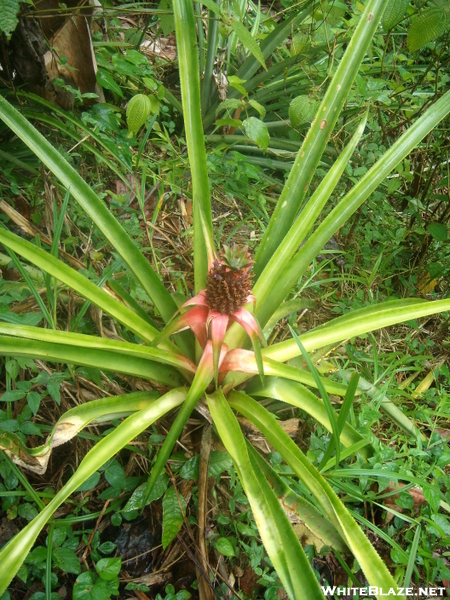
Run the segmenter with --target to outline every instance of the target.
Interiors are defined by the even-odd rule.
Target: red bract
[[[169,336],[188,328],[194,332],[202,348],[206,347],[209,339],[212,343],[214,374],[216,385],[218,381],[219,361],[220,354],[227,348],[223,343],[226,332],[233,322],[240,324],[249,336],[252,342],[259,373],[262,377],[262,363],[259,340],[265,345],[263,334],[257,321],[253,314],[243,307],[236,309],[231,315],[223,314],[209,306],[206,289],[202,291],[183,304],[179,309],[181,313],[170,322],[157,338],[153,339],[153,345],[158,345]],[[254,296],[250,292],[246,297],[246,302],[254,302]]]

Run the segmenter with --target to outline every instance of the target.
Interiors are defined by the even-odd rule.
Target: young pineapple
[[[214,261],[212,269],[209,270],[206,291],[206,300],[209,308],[223,314],[231,316],[248,302],[248,298],[251,290],[251,285],[253,261],[249,254],[247,246],[241,247],[234,245],[230,247],[224,245],[224,249],[220,254],[220,260]]]

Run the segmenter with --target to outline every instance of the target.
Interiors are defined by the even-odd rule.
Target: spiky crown
[[[208,274],[208,278],[206,290],[206,296],[209,307],[223,314],[231,315],[245,305],[249,294],[251,290],[251,269],[254,262],[249,253],[247,246],[241,247],[234,245],[230,247],[224,245],[223,251],[221,251],[219,260],[214,261],[213,265]]]
[[[220,254],[221,258],[221,262],[227,266],[231,269],[236,270],[240,270],[246,268],[250,268],[254,261],[248,251],[248,246],[244,246],[240,247],[234,244],[230,247],[225,244]]]

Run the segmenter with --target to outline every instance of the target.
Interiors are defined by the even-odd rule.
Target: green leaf
[[[66,548],[58,548],[54,549],[52,555],[54,563],[64,572],[78,575],[81,571],[81,567],[80,562],[77,556],[73,551]]]
[[[119,575],[121,568],[121,557],[117,557],[115,558],[105,558],[101,559],[96,563],[95,567],[97,572],[101,578],[105,581],[110,581],[114,579]]]
[[[384,30],[388,31],[394,27],[398,22],[402,20],[406,13],[410,0],[389,0],[383,15],[381,23]]]
[[[4,33],[8,39],[17,26],[18,20],[17,16],[20,8],[20,0],[2,0],[0,12],[0,31]]]
[[[422,301],[418,299],[405,299],[388,301],[356,310],[348,314],[330,321],[325,325],[315,328],[299,337],[307,351],[315,350],[359,335],[398,323],[450,310],[450,299],[431,301]],[[270,346],[262,351],[265,356],[274,358],[278,361],[286,361],[298,356],[300,352],[294,339]]]
[[[300,95],[292,100],[289,106],[289,117],[292,127],[295,128],[304,123],[310,123],[313,119],[319,105],[319,102],[305,95]]]
[[[173,13],[173,6],[171,0],[160,0],[158,8],[163,11],[169,14],[161,14],[159,18],[160,25],[163,32],[165,36],[169,36],[175,29],[175,23]]]
[[[291,49],[290,47],[291,56],[299,55],[309,44],[310,38],[311,37],[302,32],[297,32],[292,38]]]
[[[0,594],[4,592],[21,566],[26,556],[33,546],[41,530],[57,509],[81,484],[121,449],[163,415],[183,403],[187,395],[187,388],[179,388],[169,392],[146,407],[127,418],[107,436],[103,438],[91,449],[78,466],[76,471],[65,485],[60,489],[56,495],[40,512],[30,524],[25,527],[9,542],[8,546],[0,551]]]
[[[146,489],[146,484],[141,484],[134,492],[123,509],[123,512],[128,512],[142,508]],[[147,505],[163,496],[168,487],[169,479],[165,473],[162,473],[157,480],[146,502]]]
[[[159,311],[165,321],[169,320],[177,308],[170,295],[156,274],[150,266],[146,258],[130,238],[105,204],[88,185],[79,174],[43,136],[15,109],[0,95],[0,117],[33,151],[71,193],[83,209],[92,219],[110,242],[113,242],[115,249],[130,267]],[[183,336],[180,341],[189,356],[189,344],[184,345]],[[38,247],[31,245],[32,256],[39,251]],[[139,328],[146,329],[142,322]],[[87,278],[82,278],[85,283]]]
[[[101,477],[101,474],[97,471],[96,471],[76,490],[77,492],[88,491],[96,487]]]
[[[269,144],[270,140],[268,129],[265,123],[258,119],[254,117],[249,118],[244,120],[243,125],[246,135],[260,147],[266,150]]]
[[[246,81],[245,79],[242,79],[237,76],[230,76],[232,75],[228,76],[228,82],[230,86],[234,88],[242,94],[242,95],[247,96],[247,92],[242,84],[247,82]]]
[[[194,229],[194,285],[196,293],[205,288],[209,266],[214,259],[215,253],[211,209],[211,203],[204,134],[201,113],[200,79],[199,74],[199,50],[197,44],[196,23],[192,0],[173,0],[176,31],[176,37],[181,90],[183,115],[192,182]]]
[[[25,392],[18,390],[11,390],[4,393],[4,394],[0,396],[0,401],[3,402],[13,402],[19,400],[20,400],[25,397]]]
[[[243,44],[253,55],[263,67],[267,71],[263,54],[258,44],[251,34],[241,22],[234,20],[232,24],[232,28],[239,39]]]
[[[359,68],[377,28],[387,0],[369,0],[365,4],[357,27],[337,68],[320,105],[320,116],[312,124],[307,136],[305,137],[267,228],[257,254],[254,269],[255,277],[258,278],[265,266],[280,244],[289,230],[308,190],[312,178],[327,144],[331,133],[343,107]]]
[[[5,368],[12,380],[16,379],[19,372],[19,365],[17,361],[17,360],[12,359],[5,362]]]
[[[225,447],[230,454],[247,497],[250,503],[260,535],[269,556],[290,598],[306,598],[310,600],[323,599],[318,582],[312,570],[301,545],[292,528],[286,515],[257,463],[249,456],[246,443],[239,425],[221,388],[207,398],[213,421]],[[275,425],[275,421],[271,415],[271,420]]]
[[[123,468],[117,461],[113,461],[113,463],[109,466],[105,472],[105,478],[111,486],[114,486],[124,490],[126,483],[125,472]]]
[[[266,114],[266,110],[261,104],[254,100],[249,100],[249,105],[253,107],[259,114],[262,120],[264,118]]]
[[[218,127],[226,126],[233,127],[238,127],[242,126],[242,121],[238,119],[234,119],[229,117],[227,118],[222,118],[215,121],[215,126]]]
[[[198,479],[199,471],[199,455],[195,455],[185,463],[182,467],[179,472],[180,477],[184,479],[191,479],[195,480]]]
[[[96,75],[97,82],[104,88],[114,92],[122,98],[124,97],[121,89],[109,72],[103,69],[99,68]]]
[[[23,503],[19,505],[18,512],[19,516],[28,521],[31,521],[37,516],[38,512],[36,508],[33,504],[29,503]]]
[[[216,545],[216,549],[223,555],[228,557],[232,557],[235,556],[235,552],[233,547],[231,543],[227,538],[223,537],[222,537],[217,540]]]
[[[435,40],[442,35],[450,23],[450,19],[448,11],[441,7],[433,7],[427,9],[413,21],[407,35],[407,44],[410,51],[413,52],[421,48],[430,42]]]
[[[40,429],[37,425],[30,421],[25,421],[20,427],[20,432],[24,434],[25,435],[34,435],[42,437],[42,435]]]
[[[126,112],[127,123],[129,131],[136,133],[146,121],[151,111],[151,103],[149,97],[143,94],[137,94],[129,101]]]
[[[223,472],[228,470],[232,465],[232,460],[228,452],[218,451],[213,451],[210,456],[209,469],[209,477],[217,477]]]
[[[447,227],[443,224],[439,222],[433,222],[427,225],[427,229],[428,231],[434,239],[440,242],[444,241],[448,239],[448,231]]]
[[[441,497],[440,496],[439,490],[436,490],[430,487],[423,487],[423,493],[424,497],[429,504],[431,509],[433,513],[437,513],[439,509]]]
[[[103,543],[96,549],[100,552],[105,555],[110,554],[116,550],[117,546],[118,545],[110,541],[108,541]]]
[[[181,494],[176,492],[175,488],[171,487],[166,492],[164,496],[162,505],[163,511],[163,524],[162,545],[164,550],[176,536],[180,530],[183,523],[183,514],[186,508],[186,504]]]
[[[216,116],[223,110],[233,110],[233,111],[239,108],[241,108],[246,105],[245,104],[242,100],[236,99],[227,99],[222,102],[221,102],[216,111]]]
[[[109,600],[111,596],[107,582],[100,578],[96,578],[95,574],[90,572],[85,572],[78,576],[73,589],[73,600]]]
[[[249,397],[239,392],[232,392],[228,397],[228,411],[233,408],[252,421],[286,462],[293,470],[314,497],[315,501],[322,509],[331,522],[342,535],[362,569],[370,585],[376,585],[389,588],[396,585],[385,564],[348,511],[346,507],[336,494],[330,485],[282,428],[281,426],[266,409]],[[217,427],[222,438],[224,434],[222,428]],[[216,421],[215,414],[211,411],[214,421]],[[355,471],[354,476],[358,476]]]

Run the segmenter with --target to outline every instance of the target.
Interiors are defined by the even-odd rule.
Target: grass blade
[[[331,448],[336,447],[336,463],[339,464],[340,460],[340,433],[337,422],[335,413],[324,385],[316,369],[303,345],[291,326],[289,326],[290,332],[299,348],[310,371],[313,376],[322,399],[331,425],[331,438],[327,450],[331,455]],[[327,461],[322,460],[321,466],[322,465]],[[324,457],[328,457],[326,452]]]

